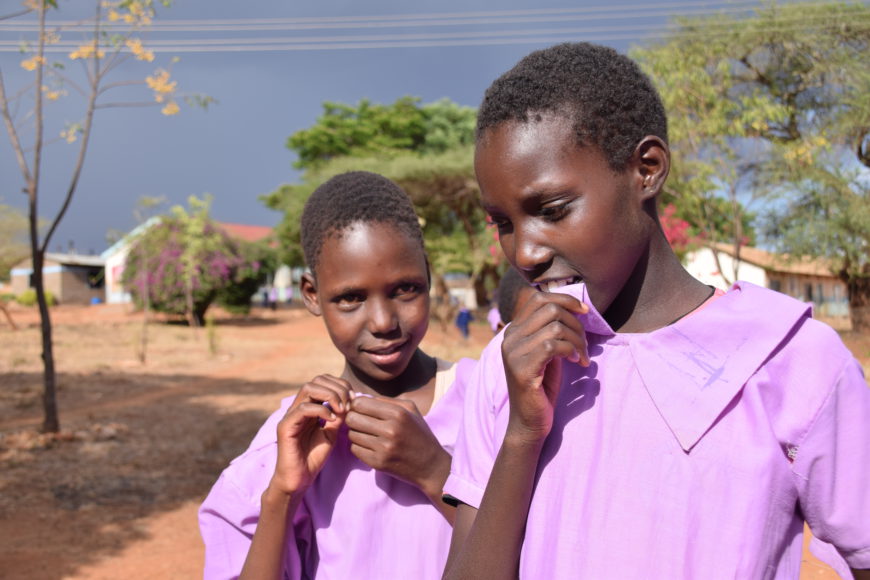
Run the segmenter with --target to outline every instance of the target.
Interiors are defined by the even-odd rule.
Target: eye
[[[542,205],[538,212],[541,217],[550,222],[556,222],[567,216],[568,210],[569,202],[560,202],[557,203]]]
[[[364,295],[357,293],[346,293],[335,297],[332,301],[342,310],[352,310],[358,307],[365,299]]]
[[[424,287],[417,283],[405,283],[400,285],[394,290],[394,297],[410,299],[416,297],[424,291]]]
[[[504,233],[510,230],[511,224],[509,220],[505,218],[499,216],[487,215],[487,223],[490,225],[494,225],[500,233]]]

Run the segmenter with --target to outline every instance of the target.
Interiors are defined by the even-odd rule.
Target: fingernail
[[[373,398],[371,394],[359,392],[355,392],[354,395],[356,397],[364,397]]]

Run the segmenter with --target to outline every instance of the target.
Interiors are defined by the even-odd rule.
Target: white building
[[[847,287],[832,271],[831,267],[824,260],[805,258],[797,259],[752,247],[744,246],[740,248],[739,260],[735,258],[734,245],[718,243],[690,252],[686,257],[686,268],[695,277],[705,283],[727,291],[734,280],[741,280],[778,291],[807,302],[812,302],[816,313],[831,317],[849,316]]]

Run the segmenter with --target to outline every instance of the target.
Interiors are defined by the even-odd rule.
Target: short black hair
[[[394,226],[420,244],[421,251],[425,252],[421,227],[410,198],[396,183],[379,174],[362,171],[353,171],[334,176],[319,186],[305,203],[301,218],[301,240],[305,261],[314,276],[323,244],[328,236],[339,235],[353,225],[359,223],[384,223]]]
[[[610,167],[617,171],[624,169],[637,145],[644,136],[653,135],[667,142],[667,117],[659,95],[651,81],[634,61],[611,48],[587,43],[564,43],[530,53],[510,70],[494,81],[486,92],[478,113],[477,140],[483,138],[485,131],[507,121],[527,122],[539,119],[542,114],[553,113],[572,120],[578,146],[594,145],[602,151]]]
[[[498,301],[498,311],[502,322],[506,324],[510,322],[514,316],[520,290],[533,288],[515,268],[509,267],[504,274],[499,282],[497,289]]]

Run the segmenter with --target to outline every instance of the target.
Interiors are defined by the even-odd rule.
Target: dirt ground
[[[195,330],[164,322],[149,324],[147,358],[142,364],[137,357],[143,318],[124,304],[83,307],[63,306],[52,310],[62,432],[56,439],[40,435],[41,413],[40,338],[36,310],[12,306],[12,314],[20,330],[14,331],[0,318],[0,538],[0,578],[36,580],[75,579],[164,579],[201,577],[203,550],[196,522],[196,509],[225,465],[246,447],[255,431],[280,401],[316,374],[340,371],[341,363],[320,321],[300,308],[257,310],[243,319],[217,313],[214,327]],[[454,360],[463,356],[476,356],[492,334],[484,324],[473,324],[471,340],[463,341],[455,328],[440,329],[434,322],[423,345],[428,353]],[[806,553],[801,579],[837,578],[832,571]],[[845,340],[866,366],[870,358],[870,337],[844,334]]]

